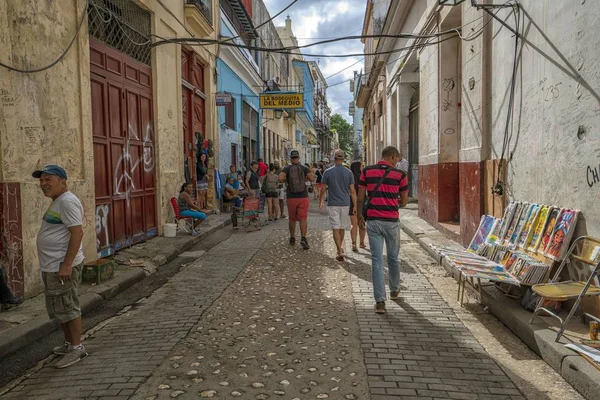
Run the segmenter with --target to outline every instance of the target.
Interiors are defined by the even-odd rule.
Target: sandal
[[[342,262],[345,260],[343,255],[338,255],[336,258],[337,261]]]
[[[358,253],[359,252],[358,247],[357,247],[355,242],[353,242],[352,245],[352,250],[354,253]]]
[[[360,246],[362,249],[366,249],[366,244],[365,243],[361,243]]]

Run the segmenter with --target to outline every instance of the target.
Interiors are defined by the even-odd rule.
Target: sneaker
[[[375,312],[378,314],[384,314],[386,313],[385,302],[378,302],[376,303]]]
[[[69,353],[72,347],[71,344],[66,341],[61,345],[53,348],[53,353],[57,355],[65,355]]]
[[[12,297],[5,300],[1,301],[0,302],[1,303],[12,305],[18,305],[23,303],[24,302],[24,298],[22,297]]]
[[[296,241],[295,237],[290,237],[289,242],[290,245],[295,245]]]
[[[390,294],[390,299],[392,300],[396,300],[400,298],[400,292],[398,291],[392,291]]]
[[[88,354],[85,348],[77,348],[73,347],[68,354],[64,355],[62,359],[58,361],[55,367],[60,369],[68,367],[80,361],[88,356]]]
[[[306,237],[302,237],[301,242],[301,246],[302,246],[304,250],[306,250],[310,249],[310,247],[309,245]]]

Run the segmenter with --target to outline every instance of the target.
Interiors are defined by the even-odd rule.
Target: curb
[[[15,353],[22,348],[58,330],[58,324],[48,318],[44,316],[36,318],[2,332],[0,336],[0,359]],[[146,277],[145,271],[139,267],[125,272],[114,279],[105,283],[94,286],[80,296],[82,315],[87,314],[103,302],[112,298]],[[171,253],[161,256],[159,267],[172,261],[182,253],[186,251],[211,234],[231,224],[231,219],[225,219],[193,238],[182,246],[175,249]]]
[[[574,388],[588,400],[597,399],[600,392],[600,372],[587,361],[563,345],[570,342],[562,337],[559,343],[555,342],[556,333],[538,319],[529,325],[531,313],[523,309],[516,303],[507,298],[504,294],[493,286],[484,286],[482,292],[482,304],[488,307],[489,312],[500,321],[543,360],[557,372]],[[458,282],[458,272],[433,249],[428,244],[434,242],[429,238],[415,232],[407,222],[400,220],[400,225],[404,232],[415,241],[429,254]]]

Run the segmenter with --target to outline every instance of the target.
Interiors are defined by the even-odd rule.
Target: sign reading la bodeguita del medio
[[[264,93],[260,95],[260,109],[298,109],[303,107],[303,93]]]

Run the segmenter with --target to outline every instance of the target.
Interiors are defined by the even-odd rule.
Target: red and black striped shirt
[[[360,178],[359,187],[366,188],[369,199],[369,206],[367,212],[367,220],[397,221],[399,217],[399,197],[401,193],[408,191],[408,180],[405,173],[395,168],[387,161],[381,160],[375,165],[365,167],[362,172]],[[387,169],[391,169],[376,192],[374,192],[375,187],[381,179]]]

